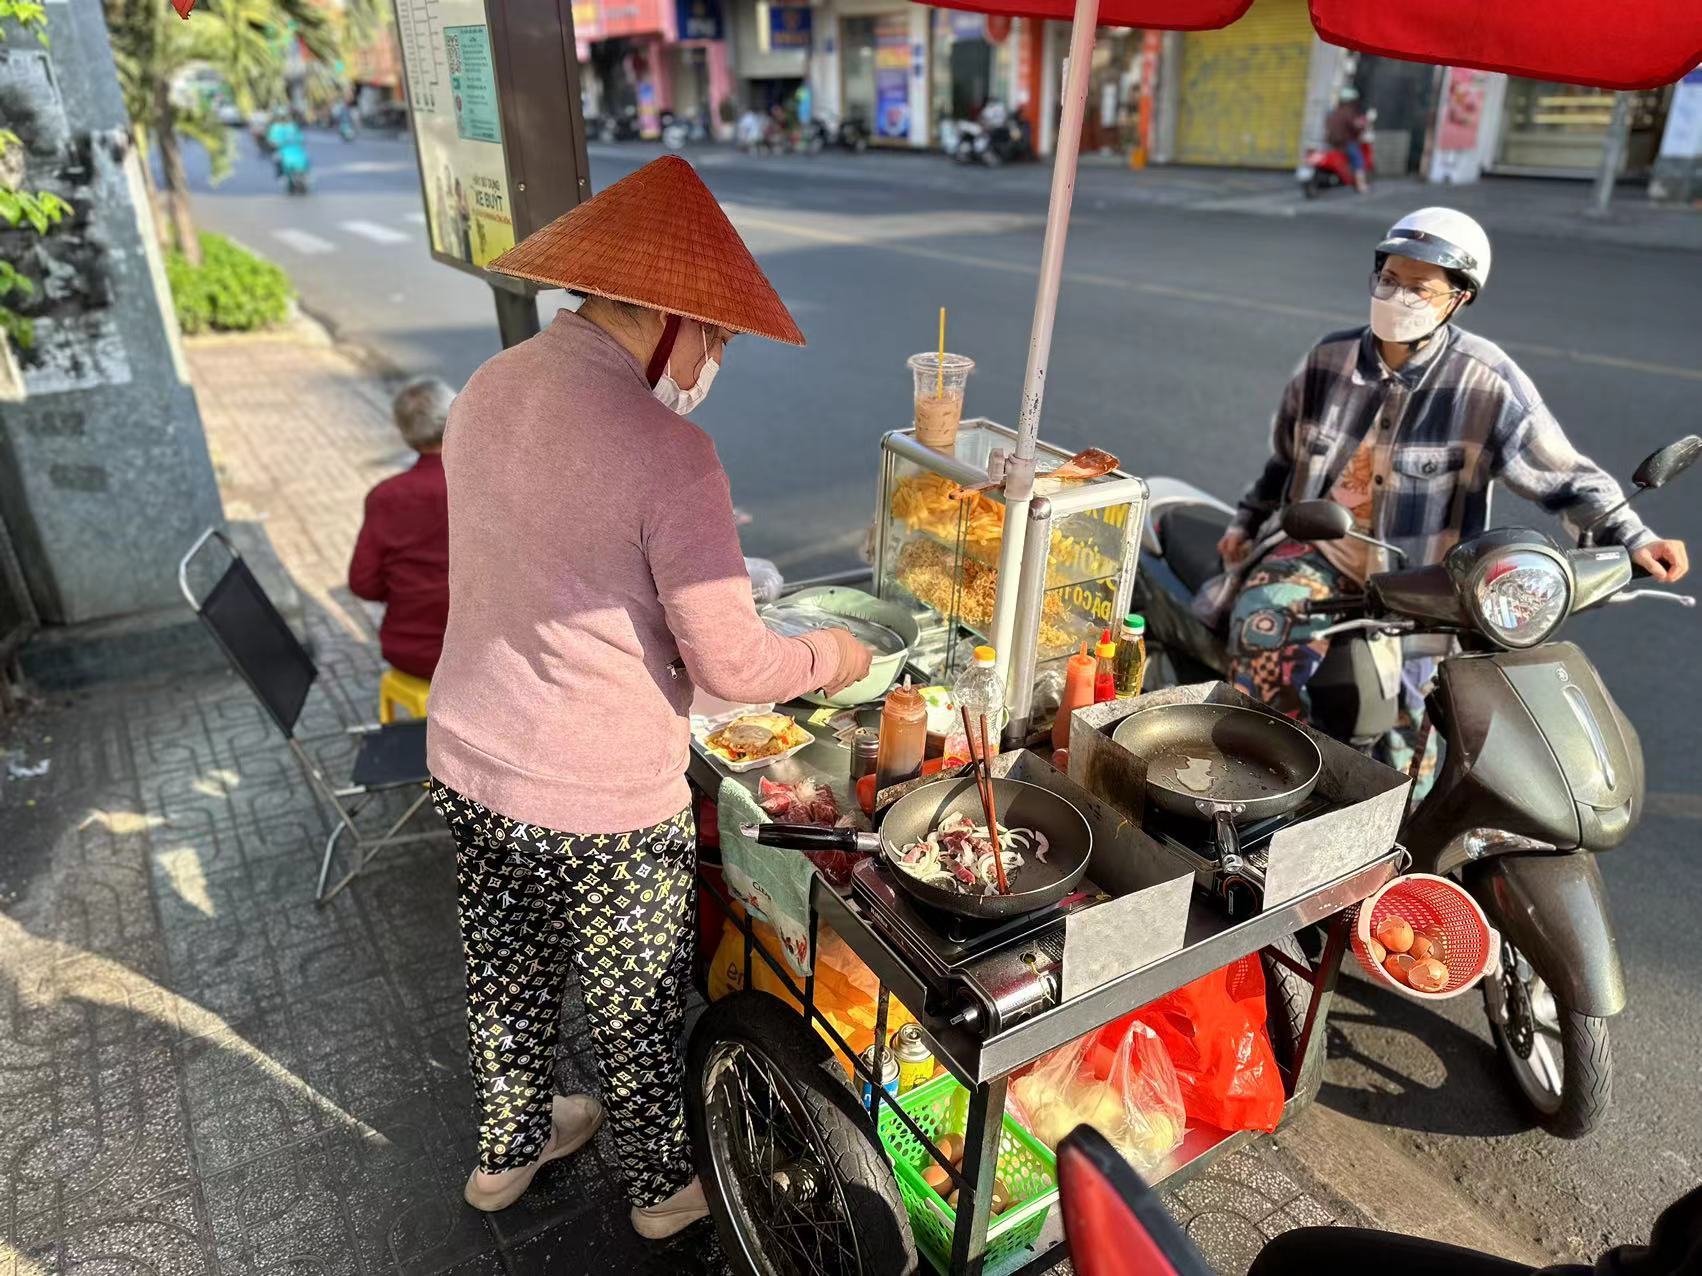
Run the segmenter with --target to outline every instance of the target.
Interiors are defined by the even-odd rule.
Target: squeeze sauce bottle
[[[1094,683],[1094,703],[1114,700],[1117,694],[1115,668],[1116,645],[1108,628],[1103,631],[1095,650],[1097,658]]]
[[[1078,652],[1067,661],[1065,686],[1053,726],[1052,739],[1055,749],[1068,749],[1071,717],[1075,709],[1094,703],[1094,683],[1097,665],[1095,657],[1088,654],[1085,639]]]

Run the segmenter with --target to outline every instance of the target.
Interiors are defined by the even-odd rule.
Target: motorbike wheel
[[[1280,1059],[1295,1060],[1313,992],[1310,983],[1285,965],[1267,955],[1262,960],[1266,980],[1267,1022],[1273,1045]],[[1316,1096],[1321,1085],[1326,1057],[1320,1035],[1324,1030],[1333,993],[1324,995],[1312,1030],[1320,1045],[1296,1076],[1292,1092],[1284,1106],[1281,1124],[1286,1125],[1308,1107]],[[1305,962],[1303,951],[1293,935],[1281,937],[1270,946],[1292,959]]]
[[[851,148],[855,154],[862,154],[867,151],[869,144],[867,136],[860,131],[854,134],[851,146]]]
[[[1504,939],[1501,973],[1484,981],[1486,1011],[1496,1045],[1509,1070],[1520,1100],[1548,1132],[1563,1138],[1580,1138],[1596,1128],[1611,1104],[1613,1071],[1607,1019],[1578,1013],[1562,1002],[1529,958]]]
[[[743,991],[709,1006],[696,1025],[687,1048],[687,1112],[700,1176],[728,1263],[741,1276],[906,1276],[918,1270],[917,1250],[894,1174],[862,1108],[827,1046],[796,1010],[768,994]]]
[[[973,141],[967,139],[960,141],[954,153],[954,157],[957,162],[965,165],[974,163],[976,159]]]

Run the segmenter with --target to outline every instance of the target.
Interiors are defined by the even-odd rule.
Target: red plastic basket
[[[1500,936],[1488,923],[1483,911],[1464,888],[1448,878],[1425,874],[1412,874],[1395,878],[1358,906],[1352,930],[1352,946],[1359,963],[1373,980],[1417,1000],[1438,1000],[1459,995],[1499,967]],[[1451,978],[1439,992],[1422,992],[1396,979],[1372,959],[1367,944],[1378,927],[1388,918],[1402,917],[1417,931],[1439,932],[1447,954],[1443,959]]]

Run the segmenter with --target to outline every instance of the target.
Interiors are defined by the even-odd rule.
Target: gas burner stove
[[[1240,863],[1225,864],[1221,859],[1211,822],[1181,817],[1149,805],[1144,814],[1142,829],[1150,837],[1182,858],[1195,872],[1197,892],[1211,898],[1235,920],[1250,916],[1262,909],[1269,843],[1277,831],[1331,808],[1330,800],[1315,796],[1291,812],[1238,827]]]
[[[1093,904],[1101,892],[1085,878],[1076,893],[1059,902],[1012,918],[983,922],[948,914],[920,904],[894,883],[892,870],[874,856],[860,862],[852,872],[851,895],[864,907],[872,927],[905,956],[928,990],[927,1013],[948,1017],[955,1024],[988,1037],[1057,1003],[1061,990],[1065,915]]]

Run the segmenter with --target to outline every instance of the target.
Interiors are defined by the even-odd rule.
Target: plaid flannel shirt
[[[1374,432],[1372,535],[1403,549],[1412,565],[1438,562],[1457,541],[1486,529],[1492,484],[1498,481],[1560,518],[1571,536],[1622,498],[1617,481],[1573,447],[1528,378],[1498,346],[1452,325],[1397,372],[1387,366],[1368,327],[1332,334],[1315,346],[1296,370],[1272,422],[1273,454],[1241,499],[1234,526],[1253,538],[1275,529],[1277,512],[1285,503],[1325,497],[1366,437]],[[1656,536],[1627,508],[1610,517],[1596,530],[1600,541],[1637,549]],[[1386,570],[1383,551],[1373,549],[1370,571]]]

